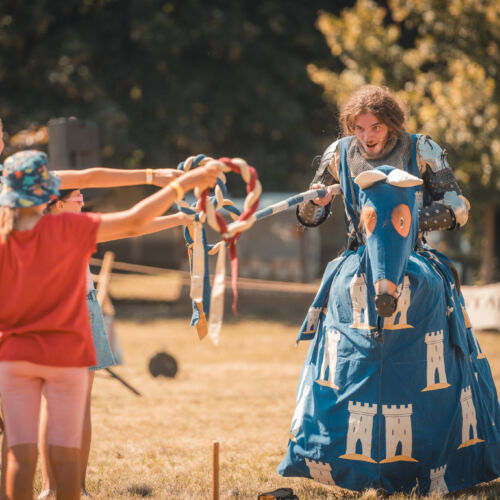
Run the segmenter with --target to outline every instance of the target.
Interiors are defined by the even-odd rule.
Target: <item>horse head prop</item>
[[[365,242],[365,267],[367,285],[374,293],[375,308],[379,317],[390,317],[396,310],[399,290],[402,286],[410,254],[416,245],[419,229],[418,210],[414,187],[422,184],[422,180],[402,170],[387,166],[382,166],[358,175],[353,181],[359,186],[360,226]]]

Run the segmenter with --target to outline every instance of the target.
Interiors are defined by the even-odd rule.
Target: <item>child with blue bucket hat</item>
[[[90,496],[86,489],[86,475],[91,442],[91,395],[95,371],[116,365],[106,330],[104,319],[100,305],[97,300],[97,295],[89,268],[87,266],[87,302],[97,363],[89,368],[89,384],[87,394],[80,459],[81,471],[81,496]],[[55,495],[56,483],[48,456],[46,442],[46,426],[47,418],[46,405],[43,405],[41,415],[41,456],[43,484],[39,499],[48,498]],[[60,190],[60,197],[55,201],[49,201],[46,212],[54,215],[67,212],[80,213],[84,205],[84,198],[79,188]],[[176,214],[158,217],[133,235],[128,228],[121,234],[115,234],[114,238],[122,238],[141,235],[164,230],[189,223],[191,218],[180,211]],[[127,170],[116,170],[107,174],[106,169],[87,169],[86,180],[95,183],[101,182],[120,184],[124,182],[131,182],[126,177]],[[57,176],[63,180],[68,176],[74,178],[68,182],[79,183],[71,171],[60,171]],[[158,174],[169,169],[158,169],[152,171]],[[98,179],[92,180],[92,172],[96,172]],[[133,171],[131,177],[137,176],[140,180],[141,175],[136,176]],[[147,179],[142,170],[142,179]]]

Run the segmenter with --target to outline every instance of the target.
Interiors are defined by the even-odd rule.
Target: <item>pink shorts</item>
[[[48,445],[75,448],[80,448],[88,384],[88,367],[57,367],[37,364],[25,361],[1,361],[0,366],[0,394],[7,441],[9,447],[21,444],[38,443],[39,414],[42,391],[47,400],[48,430]]]

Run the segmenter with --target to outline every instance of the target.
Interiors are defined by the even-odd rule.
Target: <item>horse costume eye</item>
[[[374,230],[376,225],[377,219],[376,213],[373,207],[369,206],[363,206],[360,217],[367,237],[371,236]]]
[[[404,204],[400,204],[393,209],[392,216],[392,223],[395,229],[402,237],[406,238],[409,233],[411,225],[411,214],[410,210],[408,206]]]

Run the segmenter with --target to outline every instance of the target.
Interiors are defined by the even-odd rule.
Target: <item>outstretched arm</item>
[[[154,233],[175,227],[189,224],[193,221],[189,216],[181,212],[171,215],[157,217],[147,225],[139,229],[134,230],[131,228],[127,228],[123,231],[121,231],[105,240],[105,241],[109,241],[113,240],[139,236]]]
[[[215,166],[201,167],[183,174],[177,181],[168,185],[152,195],[142,200],[128,210],[102,215],[100,225],[97,234],[97,241],[100,242],[116,238],[116,234],[123,234],[129,232],[136,234],[142,234],[146,227],[155,218],[160,216],[167,211],[170,207],[178,198],[178,193],[174,186],[176,185],[180,187],[179,191],[188,192],[197,186],[202,190],[206,188],[214,186],[218,175],[218,170]]]
[[[163,187],[173,180],[181,176],[183,172],[175,169],[163,168],[165,169],[137,169],[133,170],[125,169],[118,169],[99,167],[79,170],[62,170],[54,172],[58,175],[61,183],[60,189],[76,189],[117,187],[146,184],[153,184],[157,186]]]

